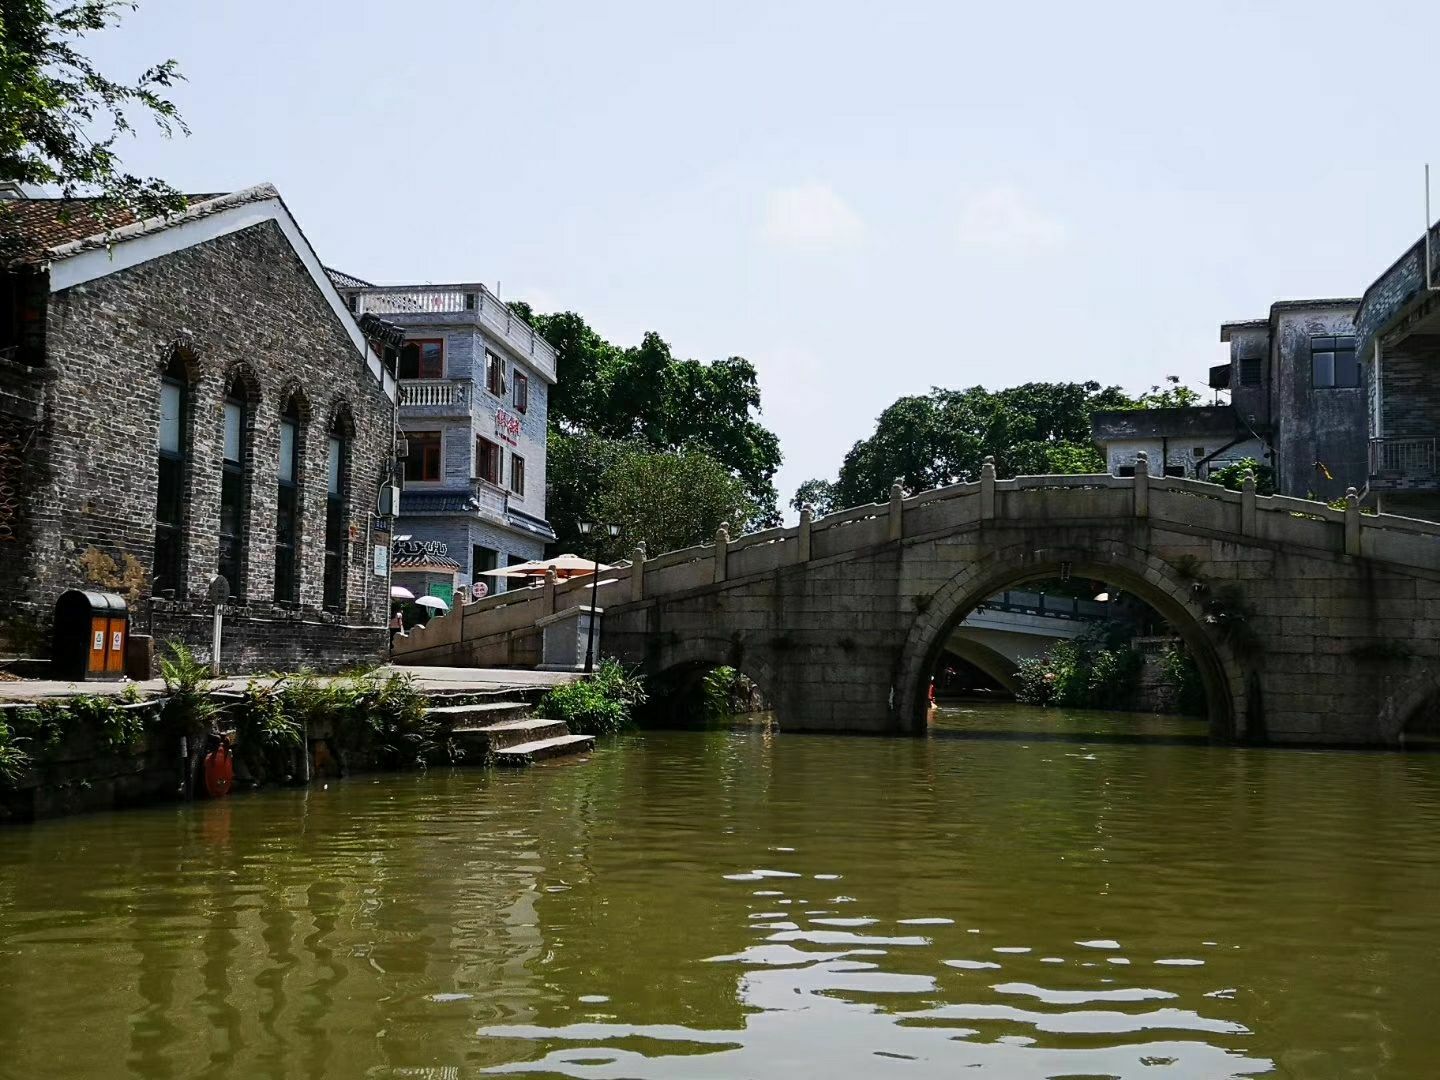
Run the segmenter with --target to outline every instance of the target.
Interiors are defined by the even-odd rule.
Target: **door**
[[[109,620],[103,616],[93,616],[91,620],[90,648],[88,652],[86,670],[88,674],[102,674],[106,671],[107,643]]]
[[[126,620],[122,618],[111,618],[108,622],[108,637],[104,671],[108,674],[123,674],[125,666],[126,638]]]

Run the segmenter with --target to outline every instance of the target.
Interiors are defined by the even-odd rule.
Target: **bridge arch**
[[[952,632],[942,643],[942,652],[948,652],[970,664],[1011,694],[1016,693],[1018,686],[1017,674],[1018,666],[1015,661],[983,643]]]
[[[703,636],[680,639],[649,654],[640,669],[645,678],[653,680],[669,677],[698,679],[708,672],[721,667],[733,668],[751,680],[759,689],[783,730],[784,712],[781,692],[784,688],[772,666],[760,651],[739,649],[732,639]]]
[[[1216,738],[1233,739],[1246,737],[1246,673],[1231,647],[1206,627],[1193,598],[1193,584],[1164,561],[1144,551],[1113,544],[1094,548],[1062,547],[1036,549],[1018,545],[998,550],[967,566],[936,591],[913,622],[900,654],[894,686],[895,718],[902,730],[920,731],[924,728],[927,702],[924,688],[954,628],[985,598],[1026,581],[1063,576],[1096,578],[1126,590],[1149,605],[1176,630],[1194,657],[1205,688],[1210,729]]]

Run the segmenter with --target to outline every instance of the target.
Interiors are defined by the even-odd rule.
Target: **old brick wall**
[[[386,580],[369,572],[369,541],[375,492],[391,448],[392,406],[338,319],[274,222],[266,222],[51,295],[47,321],[48,365],[56,374],[47,391],[49,477],[36,493],[34,577],[29,597],[44,612],[62,590],[84,582],[80,559],[93,548],[124,567],[127,555],[141,568],[143,581],[130,597],[138,611],[147,593],[154,552],[160,374],[177,349],[189,374],[185,438],[187,453],[182,600],[202,601],[218,566],[223,393],[233,374],[240,373],[251,395],[248,417],[246,541],[243,580],[230,585],[257,619],[272,615],[280,410],[293,392],[301,400],[300,514],[297,563],[301,608],[314,613],[322,603],[328,438],[332,417],[344,415],[353,429],[345,487],[350,538],[345,545],[342,614],[350,624],[381,626],[387,615]]]
[[[268,615],[251,614],[244,608],[228,608],[222,620],[221,669],[223,674],[240,675],[307,668],[321,674],[335,674],[359,664],[384,661],[387,653],[388,629],[379,626],[350,624],[328,616],[302,615],[298,612],[281,612]],[[183,642],[201,662],[210,663],[212,652],[213,608],[210,613],[185,605],[169,605],[159,601],[153,619],[145,615],[136,616],[133,625],[153,633],[158,657],[164,654],[167,642]]]

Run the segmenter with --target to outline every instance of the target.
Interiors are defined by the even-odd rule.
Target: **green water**
[[[1195,744],[1189,721],[1089,716],[992,706],[943,712],[929,740],[778,735],[764,731],[642,734],[609,743],[585,763],[488,776],[476,770],[368,778],[199,805],[85,817],[0,832],[0,1077],[469,1077],[497,1073],[573,1077],[1434,1077],[1440,1067],[1440,756],[1234,749]],[[1152,741],[1118,741],[1138,726]]]

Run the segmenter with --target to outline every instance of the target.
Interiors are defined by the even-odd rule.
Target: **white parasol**
[[[595,561],[567,553],[548,558],[544,558],[493,570],[480,572],[484,576],[511,577],[543,577],[552,566],[560,579],[591,574],[595,568]],[[613,568],[603,563],[598,567],[602,572]]]
[[[414,600],[414,595],[412,591],[402,586],[392,585],[390,594],[393,599],[408,600]]]
[[[423,595],[414,601],[418,606],[435,608],[443,612],[448,612],[450,606],[446,601],[439,597],[431,595]]]

